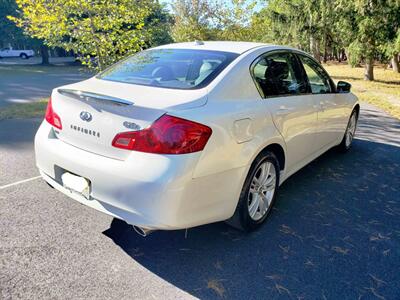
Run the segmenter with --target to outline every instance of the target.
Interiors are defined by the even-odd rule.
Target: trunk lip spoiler
[[[106,95],[89,92],[80,90],[70,89],[66,89],[58,88],[57,92],[65,96],[71,97],[78,100],[89,101],[91,100],[98,101],[112,102],[113,104],[122,105],[133,105],[134,103],[130,101],[123,99]]]

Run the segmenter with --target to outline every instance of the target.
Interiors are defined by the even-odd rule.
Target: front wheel
[[[28,55],[24,53],[21,53],[20,56],[21,59],[28,59]]]
[[[354,138],[355,133],[358,119],[358,114],[356,110],[353,110],[353,111],[350,117],[345,133],[341,143],[339,144],[338,149],[342,152],[346,152],[351,148],[352,142]]]
[[[274,204],[279,183],[279,163],[275,155],[271,152],[263,152],[256,158],[251,167],[247,176],[243,187],[240,196],[235,212],[232,218],[226,221],[227,223],[238,229],[245,231],[252,231],[261,225],[265,220],[271,211]]]

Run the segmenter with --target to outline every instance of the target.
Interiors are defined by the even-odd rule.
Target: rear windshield
[[[97,76],[99,79],[135,84],[157,87],[181,89],[191,89],[202,88],[212,81],[224,68],[239,55],[235,53],[217,51],[174,49],[155,49],[141,52],[126,59],[112,66]]]

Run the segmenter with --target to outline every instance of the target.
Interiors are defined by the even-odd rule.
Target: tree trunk
[[[42,63],[40,64],[45,65],[49,65],[49,58],[48,47],[45,45],[41,45],[40,48],[40,50],[42,58]]]
[[[373,58],[367,58],[366,61],[365,67],[364,80],[371,81],[375,80],[374,79],[373,66]]]
[[[319,49],[319,44],[318,42],[312,34],[310,37],[310,49],[314,58],[320,62],[321,60]]]
[[[324,45],[324,49],[323,62],[326,63],[328,59],[328,40],[326,30],[324,33],[324,41],[323,39]]]
[[[393,55],[392,62],[392,67],[394,72],[399,73],[400,73],[399,55],[398,53],[397,53]]]
[[[348,61],[348,55],[349,55],[344,48],[341,50],[342,60],[344,61]]]

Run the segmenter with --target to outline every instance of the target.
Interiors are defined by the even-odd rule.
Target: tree
[[[361,62],[365,62],[365,80],[374,80],[373,69],[374,60],[378,57],[383,58],[392,58],[393,69],[398,69],[399,45],[400,0],[359,0],[355,1],[341,0],[326,1],[322,0],[269,0],[266,6],[252,19],[252,28],[260,29],[264,36],[259,37],[263,40],[294,46],[312,53],[315,58],[321,60],[321,51],[325,62],[329,56],[335,56],[340,59],[346,47],[350,63],[353,67]],[[269,30],[261,30],[266,27]]]
[[[147,33],[146,38],[146,46],[151,47],[170,43],[174,42],[171,36],[171,28],[173,24],[173,18],[170,13],[166,10],[165,4],[163,5],[155,3],[152,11],[145,21],[146,33]]]
[[[175,41],[212,40],[238,40],[247,41],[256,39],[256,32],[250,27],[252,18],[254,14],[254,9],[256,4],[256,0],[216,0],[212,1],[208,0],[175,0],[172,5],[174,13],[174,25],[172,29],[172,35]]]
[[[28,37],[29,36],[24,35],[23,30],[15,26],[14,22],[8,19],[7,16],[12,15],[16,16],[17,5],[15,0],[2,0],[0,3],[0,36],[1,38],[0,43],[0,47],[8,46],[10,44],[18,48],[32,48],[36,49],[42,46],[42,41]],[[42,64],[46,64],[46,60],[42,60]]]
[[[261,11],[257,13],[253,19],[251,25],[254,30],[260,32],[259,39],[264,42],[269,42],[294,46],[304,49],[306,46],[303,27],[305,26],[304,16],[299,14],[298,11],[304,11],[302,1],[296,0],[297,1],[279,0],[270,0],[267,4]]]
[[[7,46],[2,43],[13,41],[20,39],[23,35],[22,31],[14,25],[11,21],[7,19],[7,15],[12,14],[15,10],[16,8],[15,1],[9,0],[4,0],[0,2],[0,35],[2,38],[0,47]]]
[[[210,2],[206,0],[177,0],[173,2],[172,7],[174,14],[174,24],[172,28],[172,36],[175,42],[180,42],[198,40],[213,40],[216,36],[212,25],[218,22],[216,15],[216,11],[218,11],[218,4]]]
[[[347,20],[351,25],[351,29],[348,33],[352,41],[348,47],[350,58],[350,63],[353,65],[358,61],[362,60],[365,64],[364,79],[370,81],[374,80],[374,61],[376,57],[384,55],[383,49],[388,42],[390,33],[395,25],[396,12],[399,8],[399,0],[378,0],[374,1],[366,0],[350,1],[340,0],[339,5],[347,14],[348,18]]]
[[[321,60],[321,44],[323,44],[324,50],[324,58],[326,58],[329,44],[333,42],[333,33],[331,29],[332,20],[335,15],[332,8],[333,4],[329,1],[317,0],[272,0],[267,3],[267,6],[260,11],[252,22],[253,26],[260,23],[264,23],[264,28],[268,29],[265,38],[275,43],[290,45],[303,49],[312,53],[315,58]],[[257,25],[259,29],[262,26]]]
[[[387,51],[390,57],[391,57],[391,61],[392,67],[394,72],[399,73],[400,73],[400,65],[399,61],[400,49],[400,28],[397,32],[396,36],[394,37],[392,41],[390,41],[387,47],[388,50]]]
[[[154,7],[158,2],[150,0],[35,0],[16,0],[21,13],[19,17],[9,17],[30,36],[43,39],[48,46],[63,48],[68,51],[73,50],[81,61],[94,69],[101,70],[125,56],[138,51],[144,46],[146,39],[145,21],[150,15]]]
[[[218,7],[219,11],[216,17],[218,21],[216,35],[219,40],[244,41],[256,40],[255,32],[251,26],[251,20],[254,14],[254,10],[256,5],[256,1],[236,0],[231,0],[230,2],[226,1],[225,5],[221,5]]]
[[[387,23],[390,25],[386,27],[386,38],[385,36],[386,43],[380,47],[386,55],[387,59],[391,60],[391,64],[394,72],[400,73],[399,59],[400,47],[400,0],[397,4],[395,1],[392,4],[392,8],[386,16],[388,20]]]

